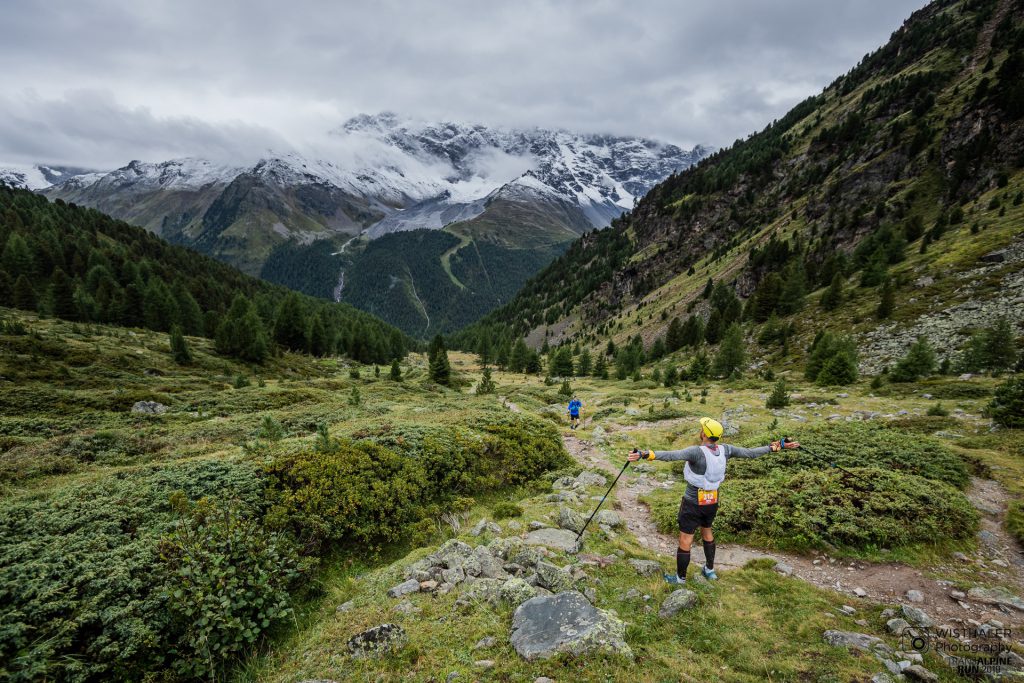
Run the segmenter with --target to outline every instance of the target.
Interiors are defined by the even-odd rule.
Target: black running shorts
[[[717,513],[719,504],[701,506],[696,503],[684,498],[681,502],[678,515],[678,525],[680,532],[693,535],[698,527],[711,528],[714,519]]]

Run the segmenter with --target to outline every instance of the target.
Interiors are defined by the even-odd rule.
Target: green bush
[[[993,398],[987,407],[986,412],[997,424],[1010,428],[1024,428],[1024,378],[1017,377],[1001,384],[996,390]]]
[[[192,500],[214,493],[233,497],[252,507],[259,502],[264,484],[252,466],[213,460],[113,475],[95,483],[66,486],[41,494],[28,494],[0,505],[0,658],[5,676],[12,680],[141,680],[145,673],[172,663],[167,646],[180,638],[161,595],[164,591],[157,547],[159,538],[173,529],[174,517],[168,500],[173,491],[181,491]]]
[[[181,496],[177,506],[184,516],[173,530],[161,539],[159,549],[165,580],[161,598],[167,602],[172,631],[179,634],[177,641],[169,644],[173,668],[180,675],[190,678],[219,678],[237,655],[250,649],[266,630],[292,615],[290,590],[300,575],[302,567],[292,542],[285,536],[267,532],[259,522],[246,515],[237,503],[219,503],[205,499],[192,506]]]
[[[949,410],[944,407],[941,402],[934,404],[930,406],[926,412],[926,416],[939,417],[945,417],[949,416]]]
[[[887,470],[860,468],[852,471],[867,480],[854,479],[837,470],[777,474],[768,478],[728,480],[722,487],[724,503],[716,519],[716,530],[723,539],[743,540],[778,549],[800,550],[833,546],[855,549],[887,548],[932,543],[938,540],[971,538],[978,526],[978,515],[962,493],[943,483]],[[652,508],[656,524],[665,533],[675,533],[678,501],[665,496],[655,500]]]
[[[1007,529],[1019,542],[1024,543],[1024,505],[1019,501],[1012,501],[1009,506],[1006,521],[1006,525]]]
[[[921,377],[930,375],[936,369],[936,359],[934,350],[926,337],[922,336],[910,347],[907,353],[896,365],[890,374],[890,381],[895,382],[913,382]]]
[[[315,450],[280,455],[265,469],[270,477],[268,523],[277,528],[290,528],[309,553],[326,544],[358,542],[373,546],[399,539],[426,514],[428,505],[449,502],[453,498],[525,483],[565,463],[566,457],[558,434],[551,426],[527,416],[496,413],[494,421],[472,431],[464,428],[422,429],[418,433],[380,434],[375,441],[335,439],[322,435]]]
[[[496,503],[492,511],[493,518],[497,520],[516,517],[521,517],[524,511],[522,507],[514,503],[506,501]]]
[[[899,431],[908,432],[918,434],[928,434],[957,427],[959,422],[954,418],[939,416],[908,416],[891,420],[886,423],[889,428]]]
[[[810,470],[829,469],[829,461],[846,468],[875,467],[943,482],[962,489],[969,482],[969,467],[941,440],[934,437],[905,433],[876,423],[823,423],[790,435],[819,457],[814,457],[807,451],[786,451],[768,454],[752,460],[731,460],[729,474],[731,478],[747,478],[762,477],[779,470]],[[750,446],[764,445],[777,435],[764,434],[746,437],[737,440],[739,444]]]

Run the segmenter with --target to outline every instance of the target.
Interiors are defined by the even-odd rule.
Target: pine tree
[[[880,299],[879,304],[876,310],[876,318],[883,320],[888,319],[892,314],[895,304],[895,293],[891,278],[887,277],[883,283],[880,292]]]
[[[559,389],[558,394],[562,396],[572,396],[572,391],[571,386],[568,379],[565,379]]]
[[[308,344],[308,350],[311,355],[318,357],[322,357],[328,354],[330,345],[327,332],[327,328],[321,315],[313,315],[310,317],[309,328],[307,332]]]
[[[684,344],[683,329],[683,325],[679,317],[675,317],[671,322],[666,333],[665,340],[667,352],[671,353],[680,349]]]
[[[663,383],[666,388],[674,387],[678,382],[678,372],[676,366],[670,365],[666,371],[663,378]]]
[[[580,354],[576,369],[576,375],[581,377],[590,375],[592,370],[592,358],[589,349],[583,348]]]
[[[478,348],[478,353],[481,365],[485,367],[491,363],[492,359],[492,344],[489,336],[485,334],[481,339]]]
[[[79,320],[78,310],[74,300],[74,283],[62,269],[57,268],[52,275],[49,294],[50,302],[50,311],[54,316],[67,320]]]
[[[37,299],[36,294],[28,277],[23,274],[18,276],[14,284],[13,297],[13,303],[15,308],[28,311],[34,311],[37,307]]]
[[[511,355],[511,346],[507,341],[499,344],[495,362],[499,369],[504,370],[509,367]]]
[[[883,282],[887,275],[887,259],[884,253],[876,252],[866,266],[862,272],[860,285],[863,287],[870,287],[877,286]]]
[[[172,356],[175,362],[181,365],[185,365],[191,363],[192,359],[192,355],[186,340],[179,325],[175,325],[171,327],[170,336],[170,346]]]
[[[759,284],[751,300],[753,308],[753,320],[760,322],[764,322],[778,309],[784,283],[779,273],[771,272],[764,277]]]
[[[843,303],[843,287],[844,279],[840,272],[836,272],[832,278],[831,283],[821,298],[821,307],[828,311],[834,311]]]
[[[845,346],[836,349],[835,353],[826,360],[816,378],[816,383],[820,386],[831,386],[852,384],[857,379],[858,371],[855,352]]]
[[[701,295],[703,299],[707,299],[711,297],[713,291],[714,285],[713,279],[709,277],[709,278]]]
[[[898,362],[889,375],[892,382],[912,382],[923,376],[931,374],[935,370],[936,359],[934,350],[925,336],[920,336],[910,348],[905,356]]]
[[[6,271],[0,270],[0,306],[13,306],[14,294],[14,282],[11,277]]]
[[[554,352],[551,356],[549,367],[549,374],[558,377],[571,377],[574,373],[572,354],[569,346],[563,346]]]
[[[693,381],[700,381],[707,377],[711,371],[711,362],[706,352],[702,348],[695,355],[691,361],[687,371],[688,378]]]
[[[527,359],[525,363],[524,371],[528,374],[539,374],[542,370],[542,366],[540,354],[535,351],[530,351],[527,356]]]
[[[5,271],[15,278],[23,275],[29,278],[35,277],[36,272],[35,261],[32,252],[24,238],[16,232],[12,232],[8,237],[0,256],[0,263]]]
[[[430,346],[429,357],[429,375],[432,381],[443,386],[449,386],[451,381],[451,369],[443,337],[437,334],[432,341]]]
[[[179,322],[184,333],[193,336],[200,336],[204,334],[204,324],[203,313],[197,301],[179,280],[172,289],[172,293],[177,304]]]
[[[176,324],[178,316],[177,305],[163,280],[156,277],[151,277],[143,293],[143,323],[147,328],[159,331],[168,331],[172,325]]]
[[[390,380],[398,382],[402,381],[402,374],[400,365],[399,360],[396,358],[392,360],[389,377],[390,376]]]
[[[513,347],[509,364],[509,369],[516,373],[524,371],[530,358],[530,351],[525,342],[522,338],[518,338]]]
[[[269,342],[261,320],[251,302],[243,294],[238,294],[234,299],[227,315],[217,330],[215,341],[215,348],[219,353],[235,356],[251,362],[262,363],[269,354]]]
[[[603,354],[599,354],[595,363],[593,371],[593,377],[600,379],[608,379],[609,377],[607,366],[606,356]]]
[[[715,344],[719,342],[721,338],[724,325],[722,317],[717,309],[713,309],[710,314],[704,330],[704,339],[710,344]]]
[[[771,409],[783,408],[790,405],[790,397],[784,379],[780,378],[775,384],[772,392],[768,397],[766,401],[766,408]]]
[[[289,293],[280,303],[275,314],[273,334],[275,341],[282,346],[294,351],[304,351],[307,347],[307,326],[305,314],[301,300],[297,293]]]
[[[779,312],[784,315],[795,313],[803,308],[806,291],[806,274],[801,262],[795,260],[787,270],[787,274],[781,290],[778,305]]]
[[[741,371],[746,357],[742,330],[738,323],[731,323],[723,335],[722,341],[714,362],[714,369],[717,374],[728,377],[734,373]]]
[[[1006,318],[1001,316],[996,321],[994,325],[986,331],[984,348],[985,366],[995,372],[1007,371],[1014,366],[1017,359],[1016,342],[1011,324]]]
[[[492,394],[496,392],[496,386],[492,378],[490,367],[484,366],[481,380],[477,386],[475,392],[478,395]]]
[[[682,335],[682,346],[697,348],[703,342],[705,334],[705,329],[703,320],[698,315],[690,315],[683,326]]]

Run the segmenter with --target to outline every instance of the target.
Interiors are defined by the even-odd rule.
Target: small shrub
[[[349,375],[350,379],[356,380],[360,379],[360,371],[358,367],[352,367],[349,371]]]
[[[163,598],[180,635],[169,647],[174,669],[181,675],[198,678],[218,678],[239,654],[250,649],[266,630],[293,614],[289,590],[300,574],[301,566],[297,552],[290,541],[282,535],[268,532],[256,521],[245,515],[237,503],[217,504],[204,499],[194,506],[172,532],[160,540],[159,551],[166,577]]]
[[[357,407],[361,404],[361,395],[357,386],[353,386],[347,400],[349,405]]]
[[[285,434],[283,426],[271,415],[265,415],[261,421],[259,430],[257,434],[259,438],[271,441],[278,441],[282,439]]]
[[[240,374],[235,377],[233,384],[235,389],[242,389],[251,386],[250,380],[245,376]]]
[[[936,417],[945,417],[949,415],[949,410],[944,407],[940,401],[930,406],[926,412],[926,415]]]
[[[573,392],[569,382],[566,378],[562,383],[558,391],[558,395],[563,396],[571,396]]]
[[[1024,543],[1024,505],[1019,501],[1012,501],[1009,505],[1006,520],[1006,528],[1019,542]]]
[[[784,379],[779,379],[775,385],[772,392],[768,397],[766,401],[766,408],[773,409],[787,407],[790,403],[790,397],[787,390],[786,384]]]
[[[501,501],[495,505],[492,512],[493,519],[500,520],[510,518],[521,517],[524,512],[523,508],[517,504],[505,501]]]
[[[899,361],[890,374],[890,380],[894,382],[912,382],[933,372],[936,366],[936,359],[934,350],[931,346],[926,337],[922,336],[911,346],[904,358]]]

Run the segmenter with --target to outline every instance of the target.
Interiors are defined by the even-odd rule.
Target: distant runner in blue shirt
[[[574,395],[568,406],[568,411],[571,429],[575,430],[579,424],[580,416],[580,412],[582,405],[581,401]]]

